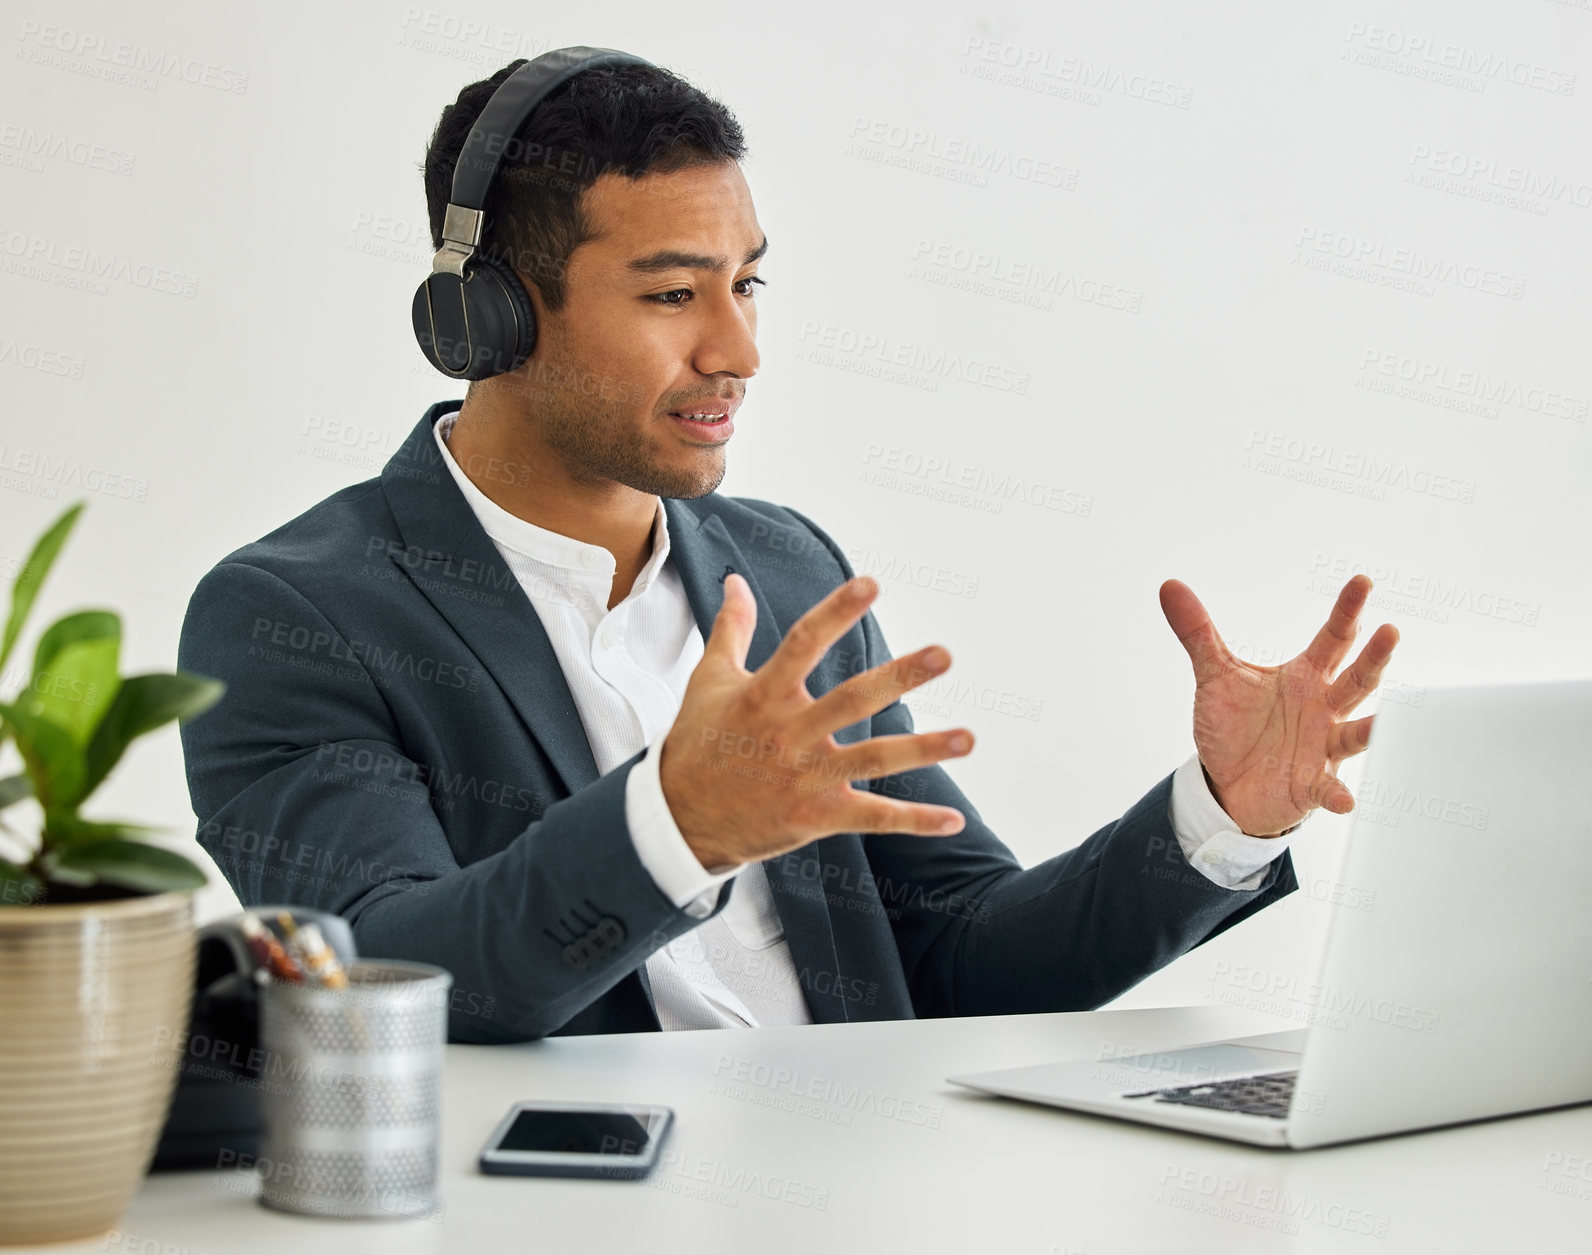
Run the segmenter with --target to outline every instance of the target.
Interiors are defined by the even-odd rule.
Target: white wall
[[[1407,702],[1435,683],[1592,675],[1592,595],[1588,583],[1592,290],[1592,0],[1057,5],[819,4],[812,12],[724,3],[594,5],[574,17],[513,3],[214,6],[183,0],[134,16],[117,4],[9,5],[0,98],[0,378],[5,400],[0,569],[10,579],[45,524],[79,495],[91,502],[34,621],[92,603],[125,613],[124,671],[170,668],[189,592],[211,564],[347,483],[373,476],[430,402],[462,394],[420,360],[407,310],[430,259],[419,165],[434,120],[460,87],[516,58],[575,43],[620,47],[670,67],[722,99],[742,121],[752,149],[746,170],[771,247],[762,269],[761,374],[751,385],[722,491],[784,501],[813,516],[886,585],[876,611],[897,653],[939,640],[956,656],[949,678],[1038,719],[981,709],[977,698],[917,700],[920,728],[972,725],[979,748],[951,770],[997,833],[1031,865],[1109,822],[1190,752],[1191,668],[1157,607],[1157,585],[1175,575],[1199,591],[1234,649],[1267,663],[1304,647],[1351,569],[1379,576],[1372,611],[1404,634],[1386,683]],[[1294,843],[1303,891],[1144,982],[1123,1004],[1203,1001],[1221,995],[1239,964],[1281,978],[1312,976],[1348,821],[1318,812]],[[135,748],[106,788],[97,812],[165,824],[191,849],[192,828],[175,727]],[[965,476],[992,486],[1017,478],[1051,508],[982,492],[970,503],[922,491]],[[983,383],[934,367],[951,355],[991,371]],[[232,909],[221,884],[202,900],[206,916]],[[83,288],[85,254],[111,273]],[[1024,286],[1038,268],[1061,284]]]

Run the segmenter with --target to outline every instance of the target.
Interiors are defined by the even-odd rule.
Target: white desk
[[[148,1179],[115,1233],[49,1250],[189,1255],[351,1255],[660,1252],[1000,1252],[1064,1253],[1306,1251],[1582,1253],[1592,1249],[1592,1178],[1592,1106],[1308,1152],[1269,1151],[980,1096],[942,1081],[949,1074],[1295,1027],[1256,1012],[1210,1007],[554,1039],[519,1046],[449,1047],[444,1105],[442,1215],[430,1220],[336,1221],[285,1215],[258,1206],[252,1176],[218,1172],[158,1174]],[[678,1111],[665,1162],[643,1183],[485,1177],[475,1171],[476,1151],[512,1100],[539,1097],[660,1102]],[[764,1068],[800,1078],[774,1084]],[[794,1099],[792,1089],[828,1097]]]

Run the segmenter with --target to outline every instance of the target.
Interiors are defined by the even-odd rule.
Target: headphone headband
[[[651,65],[641,58],[612,49],[577,46],[553,50],[519,67],[494,93],[473,126],[460,155],[453,177],[451,202],[465,208],[483,209],[487,192],[508,143],[543,97],[575,74],[604,65],[632,64]],[[491,141],[502,137],[496,153]]]
[[[479,245],[483,227],[482,213],[490,187],[514,136],[541,100],[566,80],[587,69],[605,65],[632,64],[651,65],[643,59],[617,50],[584,46],[573,46],[550,51],[521,66],[495,91],[471,129],[457,161],[443,227],[444,242],[434,258],[433,271],[464,277],[463,268]]]

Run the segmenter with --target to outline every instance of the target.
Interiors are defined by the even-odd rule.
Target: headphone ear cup
[[[520,366],[533,350],[536,338],[535,316],[528,292],[511,268],[495,259],[477,255],[467,264],[465,281],[449,273],[432,273],[417,289],[412,308],[412,319],[419,347],[436,368],[451,377],[475,381],[506,373]]]
[[[502,347],[496,356],[501,365],[492,364],[484,378],[514,370],[530,356],[537,338],[537,326],[533,306],[523,283],[510,266],[496,258],[480,258],[469,278],[481,294],[483,324],[491,328],[492,337],[484,346]],[[467,283],[467,300],[471,285]]]

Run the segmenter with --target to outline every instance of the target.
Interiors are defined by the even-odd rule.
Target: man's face
[[[530,359],[511,376],[517,411],[577,483],[618,482],[645,494],[688,499],[714,491],[725,476],[727,436],[748,379],[757,371],[755,258],[766,245],[739,165],[726,162],[631,179],[606,173],[584,192],[583,206],[600,235],[575,249],[566,268],[566,303],[559,313],[546,316],[540,295],[522,272],[538,316],[538,340]],[[731,418],[716,428],[684,423],[671,415],[715,408],[729,408]]]

